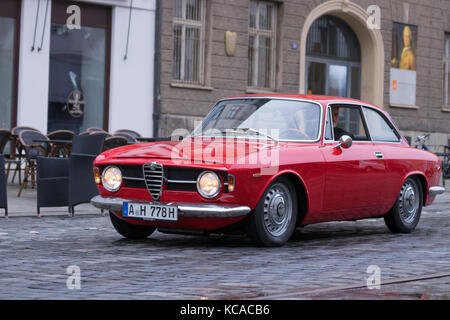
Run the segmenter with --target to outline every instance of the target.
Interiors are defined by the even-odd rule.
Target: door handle
[[[381,159],[383,159],[383,154],[380,152],[375,152],[375,154],[376,158]]]

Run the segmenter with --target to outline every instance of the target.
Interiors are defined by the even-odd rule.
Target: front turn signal
[[[96,184],[100,184],[101,183],[101,179],[100,170],[98,167],[94,167],[93,172],[94,170],[94,179]]]

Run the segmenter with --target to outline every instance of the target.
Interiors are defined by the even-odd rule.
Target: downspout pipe
[[[153,115],[153,137],[159,137],[159,125],[161,110],[161,47],[162,25],[162,0],[156,0],[156,6],[155,29],[155,43],[154,66],[154,92]]]

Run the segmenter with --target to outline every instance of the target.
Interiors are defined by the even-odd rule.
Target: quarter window
[[[277,8],[275,4],[261,1],[250,1],[249,8],[249,36],[248,59],[248,86],[255,88],[264,88],[275,89],[275,74],[276,52],[276,23]]]
[[[397,142],[400,141],[394,129],[381,115],[381,114],[374,110],[367,108],[363,108],[364,114],[367,124],[370,135],[373,141]]]
[[[203,84],[204,65],[203,60],[205,49],[204,32],[205,34],[205,0],[174,0],[173,19],[173,60],[172,75],[174,80],[185,83],[196,84]]]

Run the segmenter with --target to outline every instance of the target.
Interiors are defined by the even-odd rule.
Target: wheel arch
[[[285,171],[272,178],[264,189],[264,190],[275,180],[281,177],[287,178],[293,185],[295,189],[296,193],[298,206],[297,221],[297,225],[300,225],[303,220],[308,212],[309,204],[309,198],[307,189],[303,180],[300,175],[294,172],[290,171]]]
[[[400,188],[408,178],[413,177],[417,178],[419,181],[421,185],[422,189],[422,204],[424,207],[427,202],[427,198],[428,194],[427,189],[428,191],[428,183],[426,177],[424,173],[419,171],[414,171],[416,172],[411,172],[406,175],[402,181]]]

